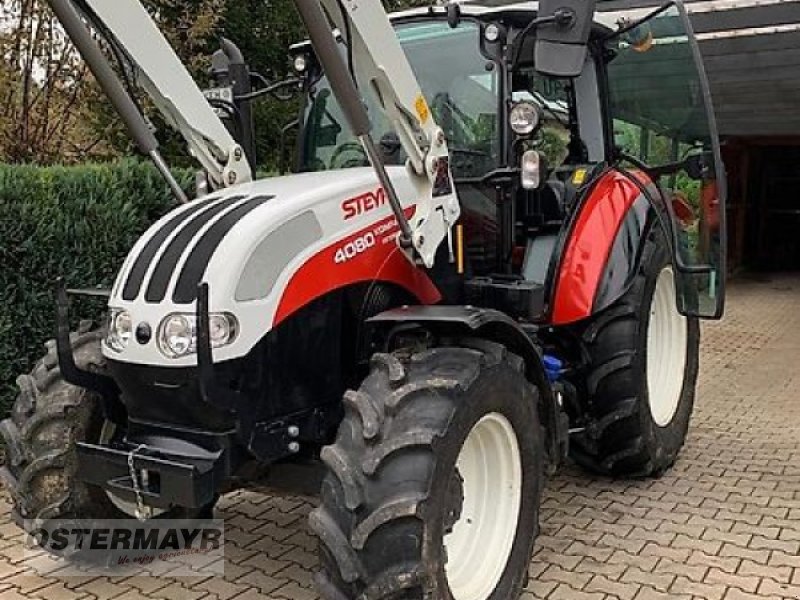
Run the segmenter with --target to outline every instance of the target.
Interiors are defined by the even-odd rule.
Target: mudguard
[[[641,181],[635,182],[630,174],[611,169],[600,175],[583,199],[563,234],[562,239],[551,263],[550,283],[551,295],[548,323],[555,325],[564,325],[584,319],[606,308],[625,293],[637,268],[651,205],[642,187],[652,185],[642,173],[633,174]]]
[[[516,320],[497,310],[472,306],[452,306],[448,305],[428,306],[415,305],[392,309],[379,314],[367,320],[371,328],[371,339],[389,340],[393,329],[419,325],[437,335],[474,337],[501,344],[524,360],[527,379],[539,389],[539,408],[542,421],[546,424],[546,450],[551,458],[559,456],[558,421],[561,410],[544,368],[542,351],[535,341],[535,328],[527,332]]]
[[[428,306],[416,305],[388,310],[370,318],[367,322],[374,328],[387,328],[402,324],[419,324],[441,334],[474,336],[502,344],[525,360],[528,378],[537,384],[545,395],[550,399],[550,388],[542,363],[542,355],[529,334],[523,330],[519,323],[504,313],[496,310],[471,306],[454,306],[448,305]]]

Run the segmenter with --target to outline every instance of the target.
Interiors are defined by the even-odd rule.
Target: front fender
[[[391,331],[406,325],[423,327],[437,336],[459,336],[479,338],[501,344],[524,360],[526,377],[539,391],[539,408],[542,421],[545,425],[547,453],[552,458],[560,455],[558,428],[561,409],[544,369],[542,351],[532,336],[516,321],[506,314],[496,310],[471,306],[451,306],[447,305],[427,306],[415,305],[386,311],[369,319],[373,341],[381,337],[385,340],[390,337]]]
[[[368,322],[374,331],[382,328],[387,329],[403,324],[414,324],[422,326],[438,334],[474,336],[502,344],[525,360],[527,377],[539,387],[544,395],[549,395],[550,387],[543,367],[541,351],[534,343],[531,338],[521,327],[519,323],[504,313],[497,310],[470,306],[433,305],[435,306],[415,305],[389,310],[370,318]]]

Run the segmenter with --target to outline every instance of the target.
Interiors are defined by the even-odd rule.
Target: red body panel
[[[557,276],[551,323],[558,325],[567,324],[590,316],[597,290],[616,236],[627,212],[641,194],[639,187],[622,173],[611,171],[601,177],[584,203],[566,244],[560,270]]]
[[[412,264],[397,245],[396,238],[399,229],[395,217],[391,216],[375,223],[331,245],[314,255],[294,273],[283,293],[274,320],[274,327],[304,305],[336,289],[361,282],[378,281],[396,284],[411,293],[423,304],[432,304],[441,300],[441,294],[426,273]],[[413,214],[413,208],[407,208],[407,215]]]

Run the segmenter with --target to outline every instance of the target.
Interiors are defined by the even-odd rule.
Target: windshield
[[[451,29],[445,21],[430,21],[396,26],[398,37],[436,120],[447,136],[453,176],[457,178],[479,177],[498,166],[498,129],[499,85],[496,66],[480,53],[480,32],[477,24],[463,20],[457,29]],[[352,134],[324,76],[311,90],[304,117],[305,123],[301,170],[317,171],[369,165],[359,142]],[[373,128],[372,135],[379,145],[387,164],[403,164],[406,156],[373,96],[370,91],[364,95]],[[359,81],[360,90],[370,89]]]

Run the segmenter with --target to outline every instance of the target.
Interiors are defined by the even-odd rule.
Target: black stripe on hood
[[[204,274],[210,260],[219,245],[232,228],[243,218],[253,210],[274,197],[275,196],[256,196],[248,200],[226,214],[207,230],[192,250],[183,266],[173,294],[173,302],[180,304],[192,303],[196,298],[197,288]]]
[[[150,280],[145,295],[145,300],[149,303],[157,303],[164,300],[169,282],[181,257],[203,226],[220,213],[245,197],[246,196],[233,196],[223,200],[191,219],[171,241],[157,263]]]
[[[214,201],[219,200],[217,196],[196,201],[192,206],[174,216],[161,226],[148,241],[137,257],[130,270],[122,292],[122,298],[127,301],[133,301],[139,295],[146,273],[159,249],[172,232],[191,217]]]

